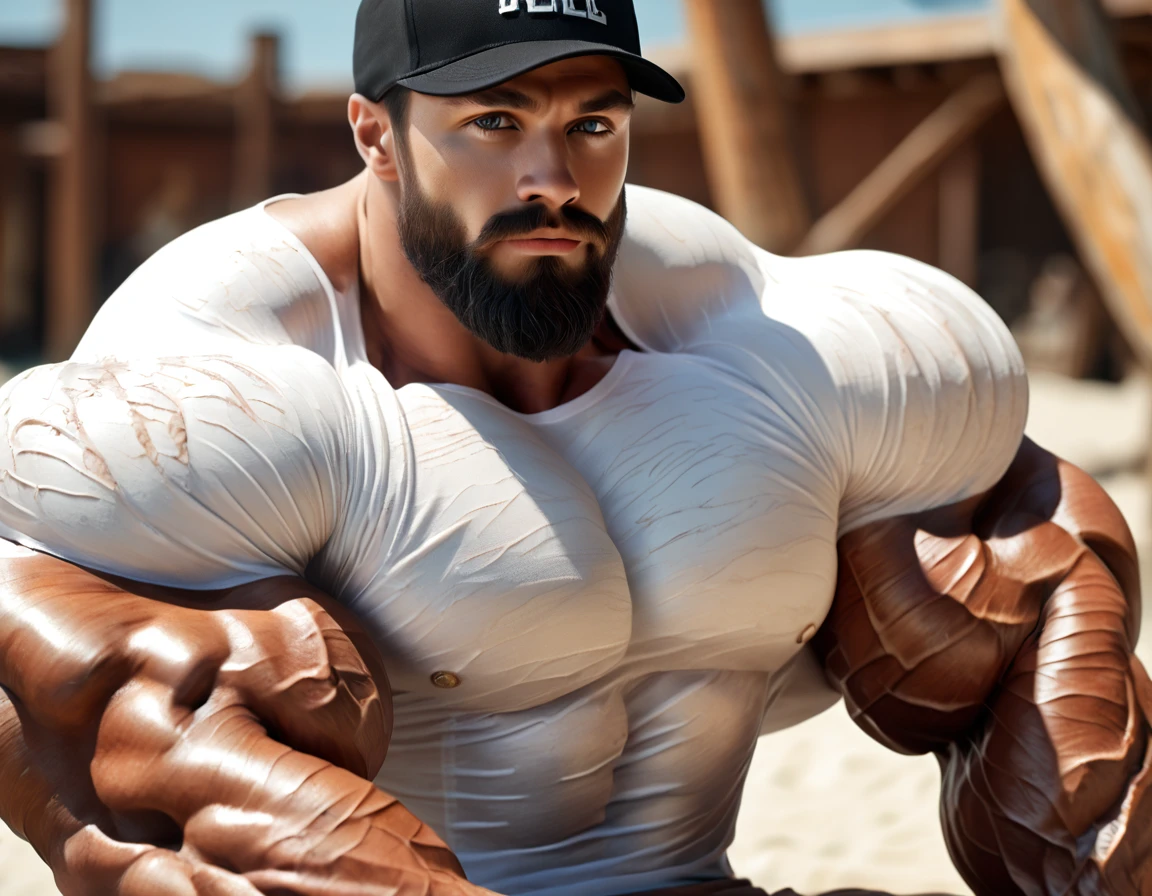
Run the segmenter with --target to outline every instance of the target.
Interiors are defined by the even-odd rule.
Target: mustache
[[[472,246],[473,250],[484,248],[502,240],[517,238],[542,229],[564,227],[570,234],[604,245],[612,238],[609,226],[594,215],[573,206],[565,206],[555,213],[540,204],[530,204],[517,209],[496,214],[486,224]]]

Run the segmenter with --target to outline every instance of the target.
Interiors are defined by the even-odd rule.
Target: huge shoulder
[[[161,248],[136,269],[102,307],[77,350],[75,358],[130,357],[140,354],[207,354],[231,350],[235,345],[300,345],[331,359],[336,349],[339,313],[331,285],[311,252],[288,228],[267,214],[262,203],[194,228]]]
[[[1010,465],[1022,438],[1028,403],[1027,375],[1022,357],[1005,323],[971,288],[931,265],[890,253],[862,250],[800,258],[777,257],[755,246],[719,216],[688,201],[649,190],[629,190],[631,224],[615,280],[612,310],[629,335],[644,348],[707,356],[748,383],[806,440],[807,449],[840,485],[842,527],[893,514],[948,504],[989,488]]]
[[[626,233],[621,249],[621,262],[626,267],[657,263],[662,268],[686,268],[712,263],[729,264],[746,268],[758,267],[760,250],[733,225],[719,214],[694,201],[678,195],[647,187],[628,185],[626,189],[627,213]]]
[[[778,285],[764,294],[764,316],[795,330],[819,358],[819,368],[835,398],[834,451],[842,476],[841,528],[846,531],[877,519],[954,503],[987,490],[1005,473],[1021,444],[1028,412],[1028,380],[1023,358],[1004,321],[976,292],[944,271],[912,259],[883,252],[855,251],[798,259],[777,259],[773,266]]]
[[[628,208],[627,225],[615,268],[609,306],[615,319],[634,342],[649,350],[684,351],[722,317],[730,318],[734,312],[755,312],[768,282],[763,251],[750,242],[727,220],[693,201],[658,190],[630,185],[626,192]]]
[[[915,259],[883,251],[855,250],[799,258],[775,255],[755,245],[723,217],[694,201],[655,189],[631,185],[627,186],[628,222],[613,283],[618,299],[634,304],[646,303],[638,293],[657,294],[649,299],[669,308],[669,289],[675,298],[684,293],[697,307],[714,300],[716,292],[725,292],[725,308],[743,310],[743,303],[731,301],[736,292],[764,312],[806,311],[815,316],[832,313],[838,305],[866,304],[897,313],[910,310],[914,305],[935,306],[940,312],[975,313],[992,322],[997,317],[976,293],[951,275]]]
[[[817,346],[835,373],[857,378],[862,364],[908,371],[915,367],[926,375],[930,368],[941,374],[951,370],[958,378],[990,376],[1026,387],[1026,373],[1020,352],[1004,321],[975,291],[950,274],[918,260],[886,252],[859,250],[800,258],[771,257],[769,263],[773,286],[763,292],[761,304],[764,315],[799,330]]]
[[[299,346],[249,346],[237,354],[67,362],[39,367],[19,375],[0,389],[0,535],[76,563],[144,581],[193,587],[223,587],[287,572],[299,575],[330,535],[337,512],[347,494],[357,422],[354,404],[338,375],[325,360]]]
[[[749,351],[774,352],[784,343],[805,343],[840,382],[854,378],[862,362],[899,364],[911,358],[962,358],[973,366],[1013,380],[1024,377],[1023,363],[1004,322],[974,291],[951,275],[920,261],[887,252],[857,250],[800,258],[773,255],[752,243],[724,218],[690,200],[648,188],[628,187],[629,222],[616,270],[610,306],[630,337],[643,346],[662,351],[698,351],[719,341],[747,342]]]

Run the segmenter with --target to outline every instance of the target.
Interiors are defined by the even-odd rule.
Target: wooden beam
[[[987,11],[976,14],[939,14],[912,21],[875,26],[826,28],[776,36],[776,61],[785,75],[795,76],[863,68],[886,68],[897,65],[957,62],[990,59],[996,55],[997,40],[995,23]],[[645,49],[660,65],[677,75],[692,76],[689,47],[679,44],[667,44]],[[1112,18],[1123,19],[1152,15],[1152,0],[1107,0],[1105,5]]]
[[[1001,65],[1015,107],[1040,170],[1085,263],[1093,275],[1115,321],[1146,367],[1152,366],[1152,147],[1140,126],[1138,108],[1130,96],[1111,37],[1107,18],[1096,0],[999,0],[998,11],[1002,34]]]
[[[47,283],[47,312],[46,355],[52,360],[68,358],[90,321],[95,309],[96,264],[93,198],[95,175],[92,149],[94,133],[94,106],[90,61],[92,0],[66,0],[66,18],[63,33],[52,53],[50,72],[50,115],[62,125],[64,138],[59,153],[52,161]]]
[[[1005,94],[1000,80],[995,74],[974,79],[954,93],[909,134],[851,194],[816,223],[795,252],[800,255],[819,254],[853,248],[876,226],[893,207],[976,133],[1003,104]]]
[[[858,68],[886,67],[895,65],[986,58],[995,54],[996,38],[994,23],[986,12],[978,14],[944,14],[928,17],[923,20],[877,26],[815,30],[788,36],[779,41],[778,54],[780,66],[786,73],[797,74]],[[1107,11],[1114,17],[1133,17],[1152,14],[1152,0],[1106,0]]]
[[[980,187],[981,161],[979,149],[975,141],[970,140],[940,166],[938,187],[939,209],[938,225],[939,267],[973,288],[977,285],[979,252],[980,219]]]
[[[11,306],[14,279],[12,270],[13,244],[18,243],[21,236],[14,225],[13,216],[10,212],[14,205],[14,196],[20,188],[18,181],[25,178],[26,174],[22,169],[25,162],[18,149],[15,135],[12,131],[0,132],[0,334],[10,329],[13,314]]]
[[[774,44],[761,0],[685,0],[694,54],[693,86],[699,129],[709,182],[717,210],[754,242],[779,253],[790,250],[807,229],[810,219],[796,161],[787,105],[781,94],[781,76],[776,66]]]
[[[993,38],[987,15],[951,14],[912,22],[878,26],[819,30],[792,35],[780,42],[779,59],[783,71],[799,74],[987,57],[993,54]]]
[[[251,40],[252,61],[248,75],[236,91],[236,104],[235,108],[237,135],[233,202],[234,208],[244,208],[270,196],[273,184],[274,148],[279,81],[279,37],[269,33],[256,33]]]
[[[32,294],[37,272],[36,245],[38,238],[36,223],[38,206],[41,200],[35,193],[29,162],[10,146],[10,152],[5,160],[7,180],[0,215],[3,219],[4,235],[0,255],[0,295],[3,307],[0,325],[7,338],[18,332],[27,332],[34,317],[37,301]]]

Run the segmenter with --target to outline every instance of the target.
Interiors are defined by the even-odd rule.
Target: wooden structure
[[[234,191],[234,204],[238,207],[251,205],[271,195],[276,116],[276,105],[279,99],[279,39],[275,34],[257,33],[251,40],[251,66],[248,74],[237,90],[235,107],[237,140],[237,149]]]
[[[1027,303],[1030,285],[1052,255],[1072,253],[1074,246],[1055,212],[1011,107],[972,85],[997,85],[999,68],[988,17],[946,17],[924,24],[780,38],[775,42],[781,115],[800,150],[791,156],[807,211],[818,222],[849,221],[831,245],[853,244],[903,253],[942,267],[974,284],[1008,320]],[[234,84],[181,73],[125,72],[91,86],[89,182],[97,185],[89,302],[76,306],[70,332],[79,334],[93,308],[153,251],[177,233],[269,194],[320,189],[341,182],[362,168],[346,125],[347,88],[291,95],[275,79],[276,43],[265,37],[254,39],[248,76]],[[50,236],[64,130],[49,99],[50,51],[0,47],[0,284],[0,358],[30,363],[44,357],[55,297],[48,287],[61,250]],[[715,178],[708,175],[700,126],[704,92],[689,47],[650,49],[651,56],[683,80],[690,96],[686,104],[671,106],[641,98],[633,124],[630,180],[681,194],[715,208],[721,205]],[[1113,22],[1128,80],[1138,86],[1137,104],[1152,111],[1152,16],[1110,5],[1127,16]],[[865,187],[906,170],[915,171],[897,194]],[[750,191],[744,200],[770,208],[775,197]]]
[[[47,355],[55,360],[67,357],[85,329],[94,311],[96,249],[93,229],[98,145],[90,62],[92,18],[92,0],[67,0],[65,30],[51,57],[50,91],[52,114],[60,137],[52,162],[53,168],[50,232],[51,260],[48,267]]]
[[[961,147],[965,145],[1002,105],[1005,93],[997,77],[985,74],[977,76],[956,91],[909,134],[846,199],[817,222],[797,249],[798,254],[816,254],[856,247],[880,221],[925,178],[933,173]],[[954,198],[964,201],[975,193],[975,180],[960,169],[952,169],[952,179],[948,182]],[[956,239],[968,239],[968,233],[947,240],[949,250],[954,250]],[[965,257],[953,259],[956,265],[968,263]]]
[[[778,253],[790,252],[808,229],[810,217],[796,161],[790,109],[781,92],[781,75],[775,62],[775,48],[762,0],[685,0],[694,53],[694,83],[700,137],[716,209],[758,244]]]
[[[1145,116],[1130,89],[1112,37],[1110,23],[1097,0],[1000,0],[998,9],[1003,38],[1001,56],[1005,78],[1036,159],[1068,227],[1113,316],[1146,365],[1152,365],[1152,146],[1145,128]]]

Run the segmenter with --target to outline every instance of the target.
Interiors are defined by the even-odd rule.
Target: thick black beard
[[[404,254],[422,279],[470,332],[498,351],[537,363],[572,356],[587,344],[603,318],[611,284],[612,272],[624,231],[626,208],[623,190],[615,209],[605,222],[579,209],[565,207],[556,215],[538,203],[492,217],[476,241],[469,243],[463,223],[449,203],[433,203],[410,177],[404,177],[397,225]],[[582,267],[573,271],[556,257],[538,258],[525,276],[514,283],[501,276],[480,250],[498,241],[557,226],[588,241],[588,258]]]

